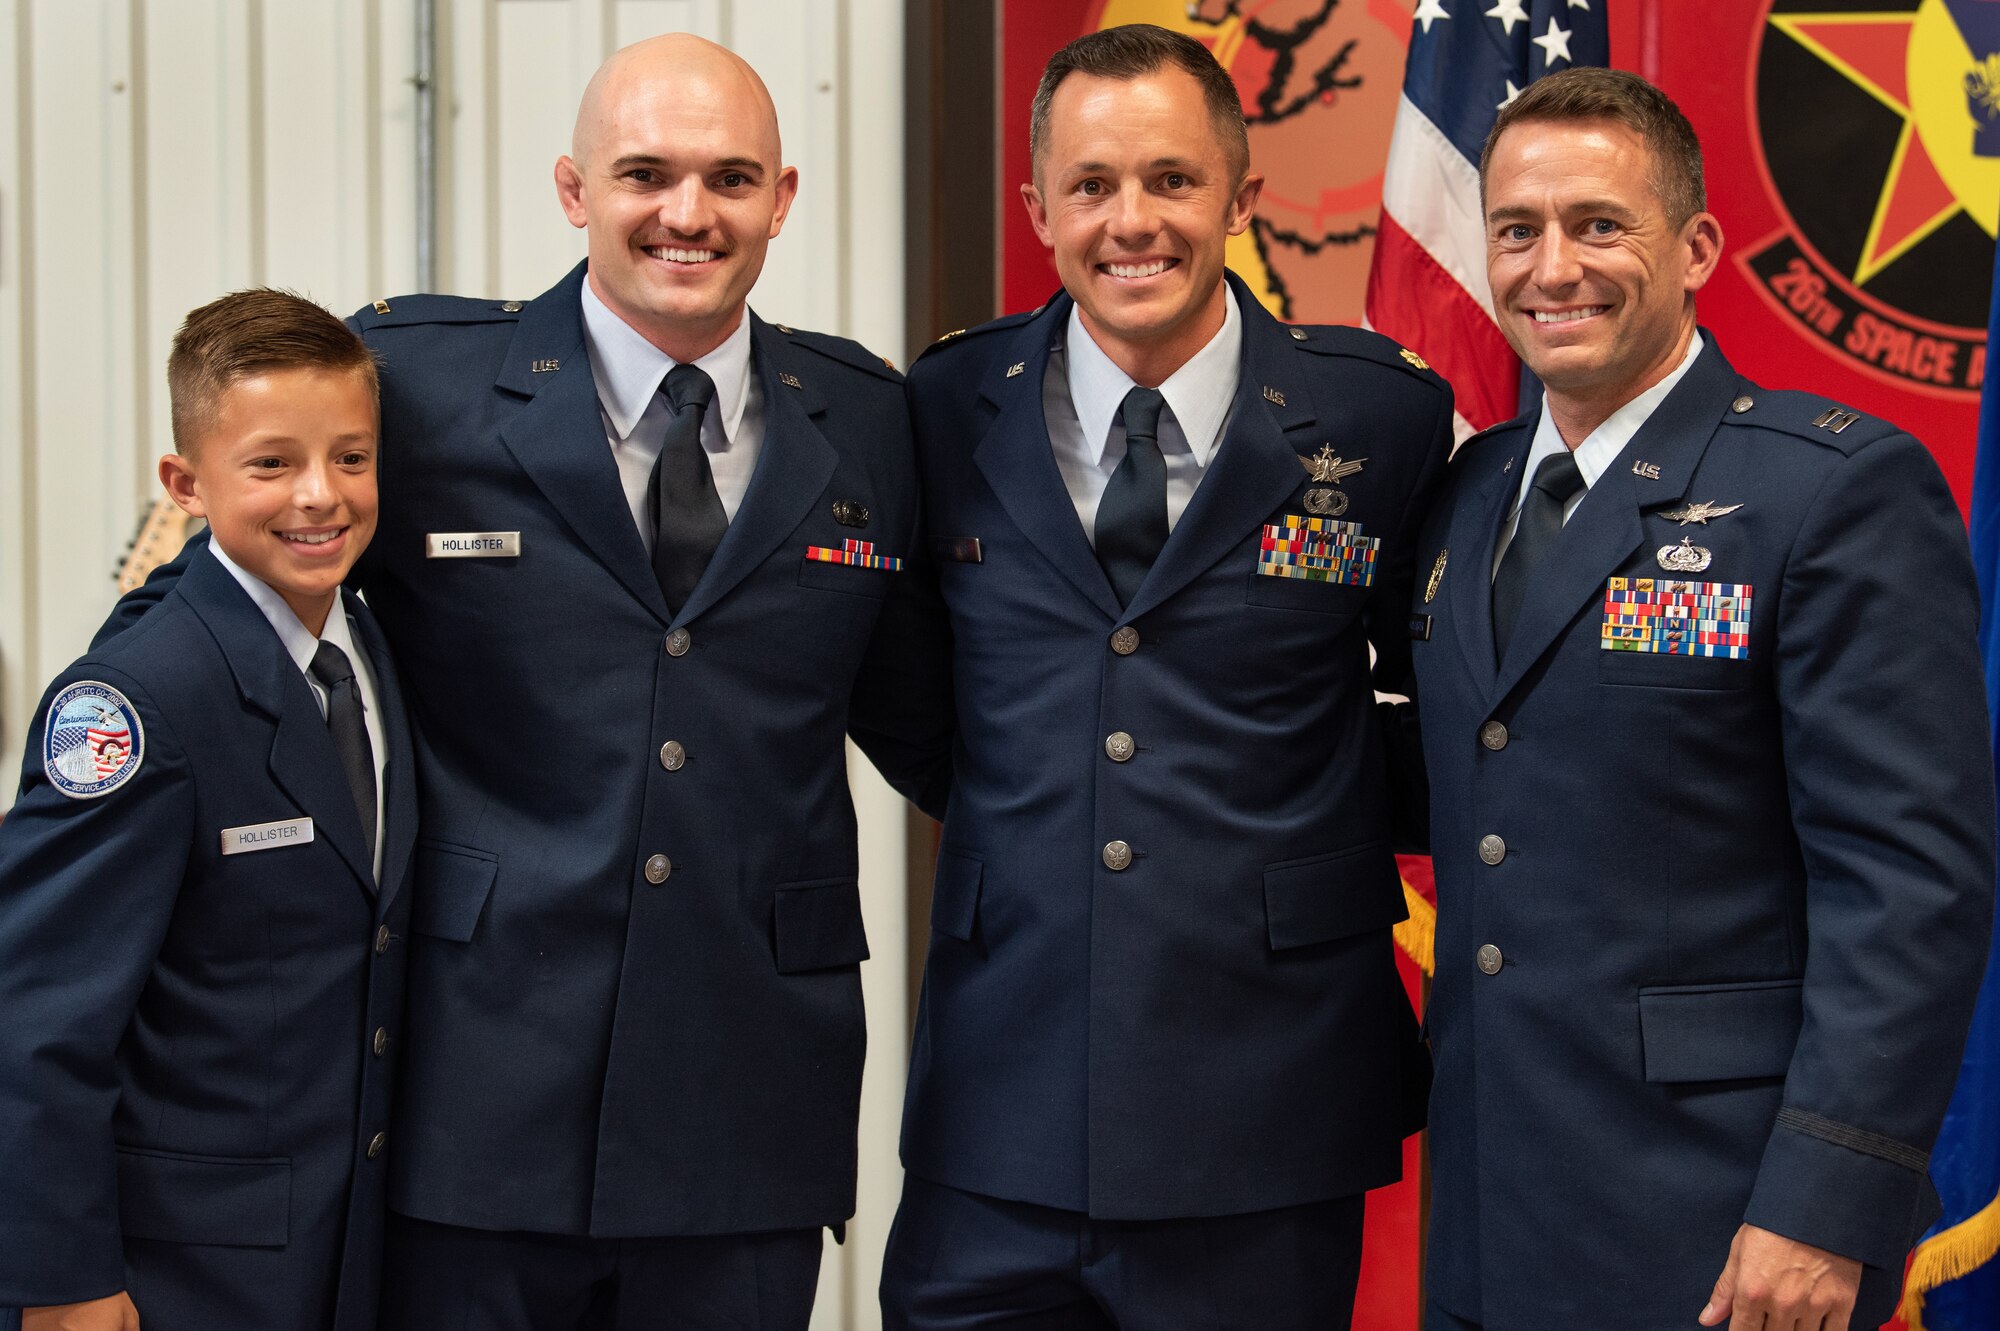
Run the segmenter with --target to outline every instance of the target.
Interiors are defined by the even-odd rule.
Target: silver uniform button
[[[691,634],[686,628],[676,628],[666,635],[665,648],[670,656],[678,658],[685,655],[691,647]]]
[[[644,874],[649,884],[658,885],[664,883],[670,875],[672,866],[668,857],[662,854],[654,854],[645,862]]]
[[[368,1159],[375,1159],[380,1156],[386,1145],[387,1135],[386,1130],[377,1132],[370,1141],[366,1149],[366,1155]]]
[[[1481,838],[1478,844],[1478,854],[1480,859],[1489,866],[1501,864],[1507,853],[1506,843],[1499,835],[1487,834]]]
[[[1481,726],[1479,733],[1480,743],[1490,751],[1499,751],[1506,747],[1510,738],[1508,729],[1504,724],[1496,720],[1489,720]]]
[[[501,309],[505,312],[513,313],[520,312],[523,307],[521,302],[517,301],[508,301],[502,304]]]
[[[1136,745],[1131,735],[1120,730],[1108,736],[1104,745],[1107,756],[1114,762],[1123,763],[1128,761],[1134,756]]]
[[[1103,861],[1106,867],[1114,871],[1122,871],[1132,863],[1133,853],[1127,842],[1120,840],[1113,840],[1104,846],[1102,854]]]
[[[1302,341],[1306,340],[1307,336],[1303,329],[1294,327],[1288,330],[1290,335],[1295,341]]]
[[[1731,403],[1732,411],[1737,414],[1747,413],[1754,405],[1754,400],[1748,395],[1738,397]]]
[[[377,955],[385,954],[389,947],[392,936],[388,927],[385,925],[378,927],[375,939],[374,949]]]
[[[388,1046],[390,1038],[386,1028],[377,1028],[372,1039],[372,1052],[377,1057],[381,1057],[385,1052]]]
[[[1137,630],[1129,625],[1118,629],[1111,635],[1110,644],[1113,652],[1124,657],[1135,653],[1140,643],[1140,636]]]
[[[684,766],[686,757],[684,746],[678,741],[669,740],[662,745],[659,754],[660,763],[667,771],[678,771]]]
[[[1480,971],[1488,976],[1498,974],[1504,965],[1504,955],[1497,946],[1489,943],[1481,946],[1476,952],[1476,963]]]

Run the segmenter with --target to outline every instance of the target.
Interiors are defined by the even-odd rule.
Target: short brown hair
[[[185,453],[214,423],[223,393],[239,381],[275,371],[306,368],[350,372],[361,376],[379,403],[379,391],[374,354],[344,322],[317,303],[289,291],[264,287],[235,291],[190,312],[175,335],[167,366],[172,431],[176,452]]]
[[[1632,73],[1598,67],[1575,67],[1552,73],[1536,81],[1500,111],[1484,143],[1479,165],[1482,199],[1488,169],[1497,141],[1508,128],[1523,122],[1569,122],[1609,120],[1634,131],[1648,147],[1652,161],[1651,184],[1664,206],[1671,225],[1677,229],[1706,207],[1702,151],[1691,124],[1673,101],[1648,81]]]
[[[1076,37],[1048,60],[1032,102],[1029,137],[1032,168],[1038,178],[1047,139],[1050,108],[1057,88],[1072,72],[1116,80],[1130,80],[1148,75],[1170,65],[1191,75],[1200,86],[1214,128],[1236,180],[1240,181],[1249,169],[1249,148],[1241,98],[1232,78],[1207,48],[1192,38],[1152,24],[1128,24]]]

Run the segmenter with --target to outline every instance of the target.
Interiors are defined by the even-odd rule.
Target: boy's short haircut
[[[242,380],[276,371],[305,369],[352,372],[361,376],[379,404],[379,387],[374,355],[358,335],[336,316],[315,302],[288,291],[262,287],[233,292],[190,312],[175,335],[167,366],[172,432],[176,451],[185,454],[214,423],[224,391]]]

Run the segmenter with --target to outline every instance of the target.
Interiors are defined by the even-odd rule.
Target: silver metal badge
[[[1662,570],[1678,573],[1698,573],[1707,570],[1712,560],[1712,552],[1706,548],[1693,545],[1690,538],[1684,537],[1678,546],[1661,546],[1655,555]]]
[[[1329,488],[1315,488],[1305,491],[1303,505],[1308,513],[1318,516],[1337,517],[1345,513],[1349,505],[1349,497],[1341,490]]]
[[[518,557],[521,552],[521,537],[519,531],[493,531],[483,532],[426,533],[426,558],[485,558]]]
[[[1360,458],[1348,463],[1333,452],[1330,444],[1323,444],[1319,453],[1310,457],[1300,456],[1300,461],[1313,483],[1322,485],[1331,484],[1336,485],[1348,477],[1360,473],[1367,458]]]
[[[311,843],[315,839],[314,824],[310,816],[296,819],[276,821],[221,829],[221,855],[226,856]]]
[[[1663,516],[1684,526],[1690,523],[1705,525],[1710,519],[1728,515],[1742,508],[1744,504],[1719,505],[1712,500],[1687,505],[1683,508],[1667,512]]]

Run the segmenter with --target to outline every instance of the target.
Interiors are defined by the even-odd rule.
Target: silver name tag
[[[309,843],[314,840],[314,824],[310,817],[228,828],[221,831],[221,854],[225,856]]]
[[[426,558],[442,558],[518,557],[521,552],[521,540],[519,531],[426,533]]]

